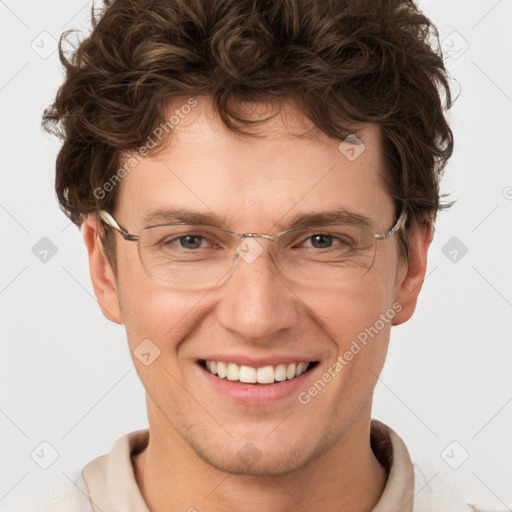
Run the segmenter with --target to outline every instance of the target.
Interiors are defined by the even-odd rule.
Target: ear
[[[425,276],[427,264],[427,255],[430,244],[433,238],[433,224],[431,223],[427,226],[420,224],[412,227],[408,235],[408,244],[409,260],[399,263],[400,266],[397,279],[395,300],[403,307],[395,316],[393,320],[393,325],[399,325],[409,320],[412,316],[416,308],[417,300],[423,284]]]
[[[82,233],[88,253],[90,275],[97,300],[102,312],[106,318],[118,324],[122,324],[122,317],[119,304],[117,284],[111,266],[103,252],[100,237],[98,221],[95,216],[89,215],[82,225]]]

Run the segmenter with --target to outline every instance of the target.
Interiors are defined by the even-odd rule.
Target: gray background
[[[420,6],[438,25],[455,92],[461,92],[449,117],[455,134],[455,150],[442,189],[458,201],[453,209],[440,215],[430,257],[428,274],[415,316],[409,323],[393,330],[390,355],[375,394],[374,416],[387,423],[403,437],[414,459],[427,461],[432,468],[431,478],[445,479],[467,499],[484,507],[500,510],[512,508],[512,389],[510,385],[512,314],[512,273],[510,265],[512,242],[512,146],[510,122],[512,115],[512,75],[511,0],[420,2]],[[91,3],[80,0],[0,1],[0,119],[1,175],[0,198],[1,253],[0,300],[1,359],[0,426],[3,441],[0,454],[0,506],[9,506],[14,495],[46,479],[57,479],[63,488],[72,485],[68,477],[94,457],[107,452],[120,435],[147,426],[143,390],[128,354],[124,329],[103,319],[95,300],[89,278],[85,249],[78,231],[59,210],[54,194],[54,164],[59,142],[41,134],[40,119],[44,107],[51,102],[63,76],[55,45],[63,29],[88,27]],[[39,467],[52,462],[53,449],[59,456],[47,470]]]

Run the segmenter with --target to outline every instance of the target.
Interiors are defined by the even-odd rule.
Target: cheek
[[[394,301],[394,276],[390,272],[394,268],[391,257],[388,262],[388,272],[371,272],[355,283],[353,282],[340,289],[309,296],[307,302],[311,308],[312,313],[328,335],[331,346],[330,360],[325,372],[336,376],[331,380],[336,383],[331,387],[331,393],[338,398],[332,400],[333,414],[342,414],[342,408],[350,404],[355,408],[366,397],[370,396],[376,380],[381,371],[387,354],[390,332],[393,319],[397,312],[397,307]],[[329,393],[325,393],[323,400],[329,401]]]
[[[201,297],[196,295],[179,293],[150,284],[151,286],[139,286],[131,289],[136,290],[122,295],[122,310],[130,346],[132,348],[145,339],[151,339],[164,352],[176,349],[181,339],[191,334],[199,320],[198,316]]]
[[[304,389],[300,399],[308,400],[316,415],[325,424],[329,424],[335,418],[339,425],[348,423],[347,415],[358,413],[371,398],[378,376],[381,372],[387,354],[391,323],[396,311],[393,307],[393,294],[388,283],[385,287],[381,280],[369,274],[354,286],[354,283],[341,290],[309,296],[309,303],[312,314],[328,336],[331,347],[329,358],[324,367],[324,371],[310,388]]]
[[[148,277],[140,261],[136,244],[124,246],[118,248],[118,290],[119,300],[123,322],[126,328],[129,345],[132,351],[145,339],[153,340],[161,349],[164,332],[171,330],[174,325],[178,325],[181,319],[185,318],[187,311],[192,306],[183,297],[167,288],[160,286]]]
[[[128,341],[132,352],[144,340],[149,339],[155,343],[162,352],[168,350],[182,338],[190,327],[191,322],[190,318],[194,316],[195,306],[201,303],[201,296],[196,294],[186,294],[174,291],[153,281],[146,273],[139,259],[137,247],[129,247],[118,257],[118,286],[119,300],[123,322],[126,328]]]
[[[397,310],[393,308],[395,292],[394,277],[389,270],[387,275],[371,272],[356,282],[348,283],[336,289],[324,290],[315,294],[303,293],[301,299],[310,309],[312,313],[331,335],[335,339],[340,351],[354,339],[376,324],[379,331],[383,336],[389,335],[389,330],[391,323],[388,319],[393,318]],[[381,315],[385,315],[386,319],[384,327],[380,321]]]

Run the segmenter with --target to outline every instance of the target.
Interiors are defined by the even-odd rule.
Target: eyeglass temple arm
[[[130,234],[126,229],[119,225],[113,217],[109,213],[104,210],[100,210],[99,215],[101,220],[111,227],[116,230],[122,235],[125,240],[132,241],[137,241],[139,237],[135,235]]]
[[[405,208],[402,211],[400,216],[393,227],[385,233],[381,234],[375,235],[375,238],[380,239],[388,239],[398,231],[404,228],[406,220],[407,220],[407,214]]]

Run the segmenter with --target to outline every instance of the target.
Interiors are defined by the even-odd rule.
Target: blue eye
[[[178,238],[179,242],[181,246],[182,247],[186,249],[197,249],[201,247],[202,242],[204,239],[204,237],[197,235],[186,235]]]
[[[322,248],[331,247],[333,243],[333,235],[323,234],[318,233],[320,234],[315,234],[310,237],[311,243],[313,247],[318,248]]]
[[[196,251],[200,249],[206,250],[207,249],[217,249],[221,246],[218,241],[213,238],[215,237],[202,235],[195,233],[185,233],[187,232],[178,234],[174,233],[166,236],[158,243],[167,250],[179,250],[181,249],[189,251]]]
[[[303,240],[302,245],[307,243],[306,247],[317,249],[332,249],[345,250],[353,245],[353,240],[344,233],[340,232],[334,233],[323,232],[318,232],[309,235],[306,239]]]

